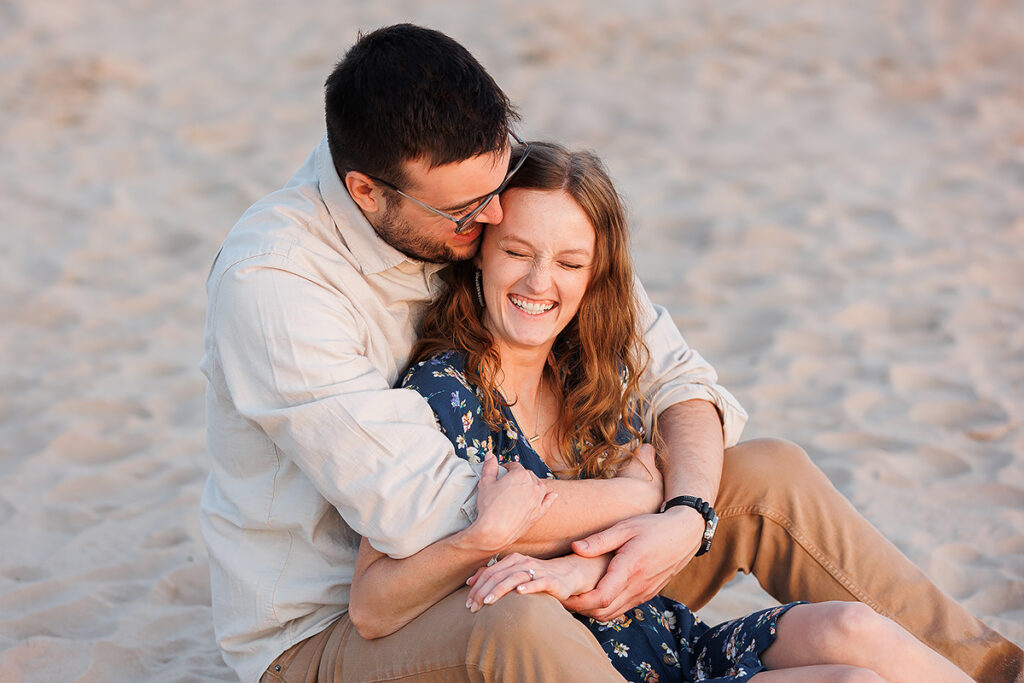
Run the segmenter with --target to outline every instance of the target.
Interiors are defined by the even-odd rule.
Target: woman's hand
[[[514,590],[520,594],[537,593],[547,593],[562,601],[586,589],[585,568],[579,561],[584,559],[572,555],[548,560],[513,553],[491,565],[480,569],[466,582],[472,586],[466,606],[473,612],[479,611],[483,605],[490,605]]]
[[[555,492],[548,492],[541,480],[517,462],[506,465],[507,472],[499,478],[499,466],[496,457],[489,452],[485,457],[477,492],[477,518],[465,532],[461,542],[491,553],[498,553],[516,541],[539,519],[546,513],[557,496]]]
[[[656,463],[655,450],[652,445],[644,443],[640,445],[632,457],[621,466],[616,474],[616,478],[629,478],[647,484],[641,489],[645,492],[648,503],[644,508],[650,512],[658,512],[664,499],[664,485],[662,475]]]

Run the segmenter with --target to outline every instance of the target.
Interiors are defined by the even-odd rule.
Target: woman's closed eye
[[[519,251],[508,249],[504,249],[505,254],[514,258],[519,258],[521,259],[530,258],[530,255]]]
[[[567,262],[563,261],[558,263],[562,267],[569,270],[579,270],[585,268],[586,266],[585,264],[573,262]]]

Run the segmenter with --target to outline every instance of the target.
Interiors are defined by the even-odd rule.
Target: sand
[[[632,209],[635,259],[654,298],[669,307],[690,342],[707,356],[753,416],[745,436],[784,436],[800,443],[863,513],[956,599],[1017,643],[1024,643],[1024,99],[1024,5],[1012,2],[634,2],[597,7],[583,1],[332,3],[141,1],[35,3],[13,0],[0,5],[0,458],[0,681],[157,681],[232,680],[213,642],[206,554],[197,530],[197,506],[208,467],[203,442],[203,379],[200,374],[205,273],[221,239],[246,206],[285,181],[321,137],[322,81],[358,31],[406,19],[443,30],[470,47],[522,109],[524,135],[593,148],[605,159]],[[748,579],[732,585],[704,611],[711,618],[733,616],[771,601]]]

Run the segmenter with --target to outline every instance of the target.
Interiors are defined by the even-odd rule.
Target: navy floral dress
[[[746,681],[765,668],[759,657],[775,640],[777,619],[797,602],[768,609],[714,626],[706,625],[684,605],[657,595],[653,600],[639,604],[614,620],[603,622],[577,615],[595,636],[620,674],[627,680],[647,683],[677,681]],[[483,418],[479,389],[468,382],[464,372],[465,355],[447,351],[411,367],[402,381],[403,387],[415,390],[426,398],[442,431],[452,441],[459,456],[475,464],[481,463],[487,451],[493,452],[501,463],[516,462],[543,478],[553,478],[553,474],[529,443],[509,409],[500,406],[503,422],[499,430],[492,429]]]

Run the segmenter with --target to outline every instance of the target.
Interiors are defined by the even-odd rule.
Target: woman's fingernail
[[[491,594],[487,596],[483,599],[484,604],[492,604],[494,600],[494,598],[493,594]]]
[[[471,599],[467,599],[466,604],[465,603],[466,608],[471,608],[473,603]]]
[[[589,546],[588,542],[584,541],[578,541],[577,544],[582,550],[587,550]]]

